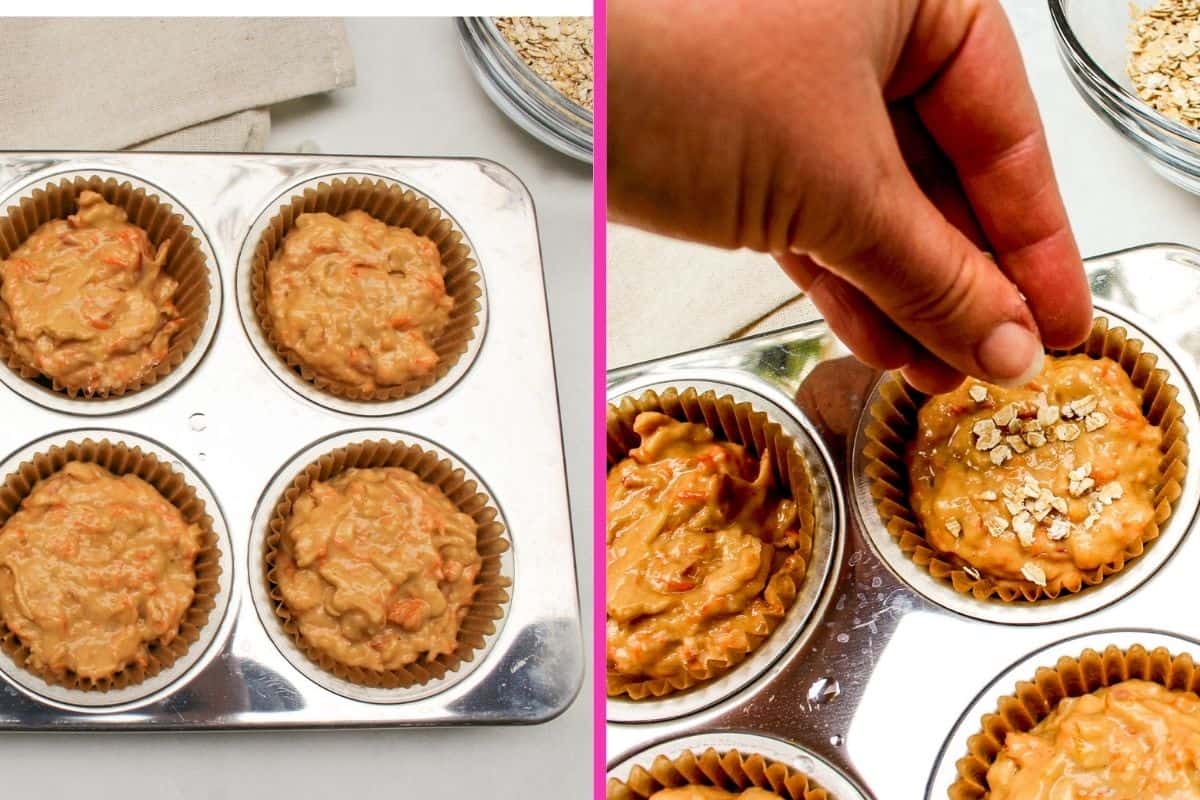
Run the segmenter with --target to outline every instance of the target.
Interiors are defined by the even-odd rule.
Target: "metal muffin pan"
[[[744,754],[758,754],[774,762],[785,764],[804,774],[838,800],[865,800],[866,796],[850,781],[822,758],[795,745],[767,735],[736,733],[710,733],[695,735],[672,741],[662,747],[651,747],[640,753],[636,753],[608,770],[609,779],[626,780],[635,767],[649,768],[659,755],[674,759],[688,751],[699,754],[711,748],[721,752],[736,750]]]
[[[681,717],[644,723],[618,722],[610,711],[606,749],[611,769],[635,756],[643,760],[674,749],[686,737],[733,733],[764,735],[822,760],[869,798],[945,798],[944,770],[964,753],[958,742],[977,730],[983,703],[1041,664],[1041,648],[1077,637],[1052,652],[1078,655],[1086,646],[1159,644],[1158,634],[1184,637],[1168,647],[1200,657],[1200,625],[1189,602],[1200,554],[1188,537],[1196,523],[1200,462],[1192,457],[1171,519],[1140,559],[1100,585],[1048,606],[1062,610],[1010,615],[978,612],[995,604],[963,599],[973,608],[962,609],[934,591],[887,552],[892,539],[863,514],[849,514],[826,590],[831,599],[816,610],[804,634],[786,645],[771,667],[748,677],[738,693]],[[879,376],[852,359],[811,306],[808,321],[790,328],[610,371],[607,386],[609,398],[630,394],[637,387],[680,376],[750,387],[788,409],[821,437],[851,507],[871,500],[854,472],[855,438]],[[1193,310],[1200,293],[1200,251],[1180,245],[1154,244],[1096,257],[1085,262],[1098,311],[1146,342],[1179,390],[1191,449],[1200,441],[1196,375],[1200,359],[1200,323]],[[1027,658],[1027,670],[1005,673]]]
[[[978,731],[980,718],[995,711],[1001,698],[1011,695],[1019,682],[1032,680],[1040,667],[1053,667],[1060,657],[1077,658],[1087,649],[1102,652],[1112,644],[1124,650],[1138,644],[1151,651],[1162,646],[1173,655],[1184,653],[1200,654],[1200,643],[1193,639],[1149,629],[1123,629],[1077,635],[1042,647],[1026,656],[988,683],[965,711],[947,737],[941,749],[935,770],[931,777],[927,793],[929,797],[946,797],[950,787],[957,778],[956,761],[968,753],[968,739]]]
[[[206,350],[197,344],[195,369],[145,404],[110,407],[98,418],[86,400],[43,403],[0,389],[0,453],[16,456],[85,428],[123,432],[169,455],[209,505],[229,563],[221,578],[227,607],[214,609],[200,639],[150,692],[109,697],[102,706],[81,705],[75,691],[67,699],[0,668],[0,730],[201,730],[533,723],[551,719],[567,707],[583,683],[583,650],[557,399],[536,218],[530,195],[515,174],[487,160],[352,156],[24,152],[0,154],[0,208],[64,172],[111,173],[161,195],[189,220],[208,249],[217,283],[210,312],[213,335]],[[494,634],[457,677],[398,698],[348,697],[308,677],[274,643],[252,597],[263,574],[248,567],[253,520],[278,499],[269,490],[297,454],[322,441],[354,434],[369,422],[361,440],[384,436],[431,446],[478,477],[503,517],[511,545],[504,568],[513,581],[506,611]],[[486,284],[485,309],[466,366],[421,395],[422,402],[379,416],[377,410],[332,409],[317,389],[295,391],[264,364],[240,322],[233,291],[238,265],[254,223],[281,198],[319,178],[369,174],[400,183],[430,198],[467,236]]]

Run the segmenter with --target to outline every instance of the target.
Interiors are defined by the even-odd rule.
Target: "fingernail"
[[[1002,323],[990,332],[978,348],[977,358],[988,379],[1001,386],[1013,387],[1025,384],[1041,372],[1044,361],[1044,350],[1038,338],[1022,325],[1012,321]]]

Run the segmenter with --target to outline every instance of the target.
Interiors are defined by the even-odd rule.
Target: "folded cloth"
[[[769,255],[746,250],[730,251],[676,240],[620,225],[607,225],[607,367],[612,368],[699,347],[711,345],[731,337],[782,326],[795,317],[795,301],[800,292]],[[779,319],[777,326],[766,322]]]
[[[0,88],[0,149],[70,149],[237,150],[261,149],[269,131],[269,104],[352,85],[355,79],[353,59],[341,20],[310,18],[178,18],[162,19],[140,18],[11,18],[0,20],[0,74],[7,76]]]
[[[255,152],[264,149],[270,132],[270,112],[266,109],[250,109],[191,126],[134,145],[129,149],[140,150],[163,151]]]

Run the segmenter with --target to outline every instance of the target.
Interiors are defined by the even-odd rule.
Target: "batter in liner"
[[[408,229],[387,225],[362,211],[354,210],[337,217],[322,213],[301,214],[267,268],[268,308],[279,341],[315,373],[364,393],[400,384],[432,373],[439,360],[433,344],[446,327],[454,302],[444,287],[444,269],[436,243]]]
[[[143,379],[167,356],[172,336],[186,324],[172,301],[178,283],[162,271],[167,258],[166,242],[155,251],[145,231],[127,222],[126,212],[90,190],[79,194],[77,214],[43,224],[0,265],[0,328],[10,347],[23,362],[66,387],[97,393],[122,389]]]
[[[1121,560],[1127,548],[1141,540],[1155,515],[1153,498],[1160,480],[1162,431],[1148,421],[1141,411],[1141,395],[1126,373],[1114,360],[1077,355],[1047,358],[1043,373],[1022,388],[1006,389],[970,380],[951,393],[932,397],[919,411],[916,437],[907,450],[912,507],[930,545],[971,573],[999,580],[1031,582],[1039,586],[1079,586],[1086,573]]]
[[[482,560],[476,548],[476,524],[437,488],[406,469],[390,468],[349,469],[324,482],[315,482],[295,500],[276,558],[275,578],[304,640],[340,664],[379,671],[400,668],[422,659],[429,661],[456,649],[459,630],[473,600]]]
[[[693,786],[681,787],[661,790],[650,796],[649,800],[782,800],[779,795],[756,787],[751,788],[739,793],[733,793],[717,787]]]
[[[1002,750],[987,773],[988,800],[1068,800],[1098,798],[1110,800],[1200,800],[1200,698],[1189,692],[1173,692],[1152,681],[1129,680],[1087,695],[1063,700],[1055,710],[1027,733],[1008,733]]]
[[[610,471],[607,478],[607,660],[609,674],[629,681],[671,677],[703,671],[710,661],[725,659],[731,652],[746,649],[748,632],[769,629],[786,610],[777,582],[790,579],[798,583],[805,569],[795,503],[784,497],[775,484],[769,455],[754,459],[741,445],[715,441],[713,432],[703,425],[680,422],[660,413],[644,412],[635,419],[634,428],[642,443]]]
[[[195,559],[202,547],[202,530],[186,522],[179,510],[142,479],[132,475],[118,477],[95,463],[69,462],[58,472],[38,483],[0,530],[0,609],[5,623],[30,651],[28,662],[35,670],[96,680],[110,677],[130,666],[146,666],[153,643],[168,644],[177,636],[182,619],[193,602],[196,582]]]

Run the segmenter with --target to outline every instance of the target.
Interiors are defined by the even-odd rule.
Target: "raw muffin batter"
[[[301,214],[267,269],[268,307],[279,341],[316,374],[366,393],[431,374],[439,359],[432,345],[447,325],[454,300],[445,291],[443,266],[435,242],[406,228],[389,226],[355,209],[338,217],[323,213]]]
[[[440,490],[401,468],[349,469],[324,482],[316,482],[295,501],[276,559],[275,578],[305,641],[342,664],[374,670],[393,669],[455,651],[459,627],[470,606],[482,560],[476,549],[476,526],[472,518],[458,510]]]
[[[178,633],[180,623],[193,600],[196,581],[194,561],[203,544],[200,528],[185,521],[180,511],[146,482],[132,474],[119,477],[92,463],[69,462],[59,471],[39,483],[0,530],[0,609],[5,623],[30,650],[29,663],[36,670],[97,680],[111,676],[130,665],[146,666],[152,643],[168,644]]]
[[[1084,574],[1119,560],[1126,548],[1140,540],[1154,517],[1153,497],[1160,478],[1162,432],[1142,415],[1140,393],[1117,363],[1076,355],[1062,358],[1048,357],[1042,374],[1024,387],[1006,390],[970,379],[952,393],[932,397],[919,411],[917,437],[907,450],[912,507],[931,546],[965,565],[967,571],[997,579],[1077,587]]]
[[[79,194],[77,214],[42,225],[0,265],[0,330],[20,360],[66,387],[97,393],[123,389],[149,374],[166,357],[172,335],[185,324],[172,301],[178,283],[161,271],[168,255],[166,242],[155,252],[145,231],[127,222],[125,210],[107,203],[99,194],[87,190]]]
[[[747,631],[761,630],[786,611],[775,582],[804,574],[804,559],[795,551],[800,542],[795,503],[783,497],[774,484],[769,456],[754,459],[740,445],[714,441],[713,432],[703,425],[678,422],[661,413],[639,413],[633,424],[642,444],[610,470],[607,479],[607,658],[609,674],[632,680],[668,678],[698,670],[740,648],[745,649]]]
[[[1159,684],[1132,679],[1081,697],[1064,699],[1050,715],[1027,733],[1008,733],[1004,747],[987,773],[988,800],[1150,800],[1197,800],[1200,796],[1200,699],[1195,694],[1169,691]]]
[[[650,796],[649,800],[782,800],[777,794],[755,787],[750,788],[740,793],[732,793],[716,787],[692,786],[661,790]]]

